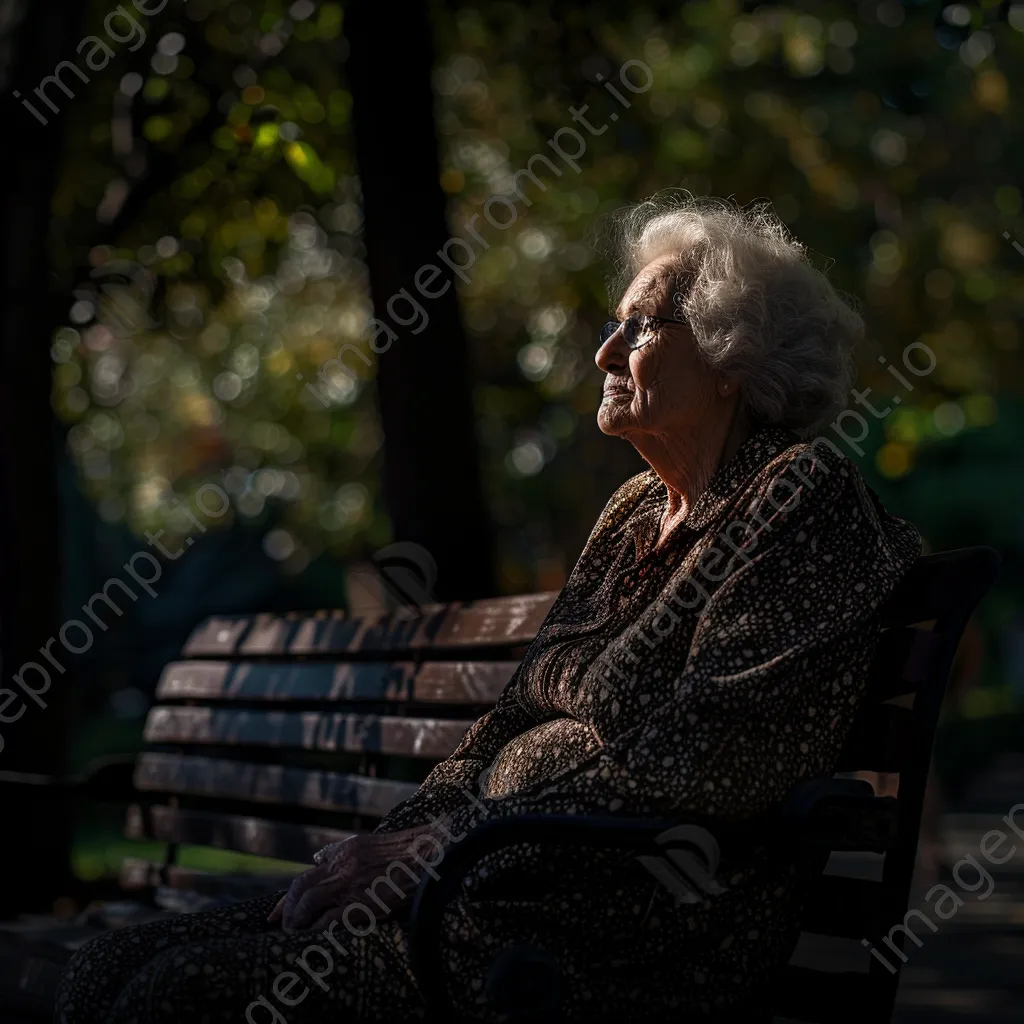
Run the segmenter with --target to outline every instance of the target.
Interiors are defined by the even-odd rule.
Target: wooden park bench
[[[127,836],[167,844],[161,861],[128,860],[122,872],[122,885],[144,904],[193,910],[282,887],[325,844],[371,828],[390,808],[413,792],[433,764],[453,750],[470,724],[495,702],[550,607],[554,593],[431,606],[375,618],[349,619],[340,613],[211,617],[195,630],[178,660],[164,669],[145,727],[145,747],[134,767],[135,801],[127,813]],[[796,838],[793,855],[825,836],[823,869],[802,923],[803,933],[790,963],[757,1002],[758,1019],[864,1023],[890,1020],[899,978],[875,960],[861,939],[876,945],[907,912],[926,779],[946,680],[966,620],[997,574],[998,556],[988,548],[974,548],[922,557],[885,608],[870,686],[836,770],[847,780],[827,785],[782,823]],[[597,842],[652,851],[661,826],[597,822],[591,839],[581,838],[580,819],[574,822],[499,822],[464,840],[437,868],[442,878],[420,890],[412,922],[413,954],[420,982],[444,1019],[444,993],[437,983],[436,930],[439,911],[457,889],[459,876],[481,852],[526,836]],[[187,845],[213,847],[296,864],[278,875],[216,875],[180,865],[180,850]],[[899,798],[877,797],[849,777],[858,772],[899,772]],[[513,991],[529,991],[529,957],[512,967]],[[23,990],[46,975],[37,960],[22,967]],[[492,986],[499,1000],[508,996],[499,973]],[[540,983],[553,964],[540,963]]]

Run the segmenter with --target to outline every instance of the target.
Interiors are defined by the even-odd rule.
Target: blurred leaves
[[[504,231],[476,221],[489,245],[461,293],[468,325],[477,339],[483,396],[479,404],[491,490],[502,521],[503,576],[513,590],[538,585],[521,563],[578,549],[599,506],[624,473],[608,456],[615,443],[597,437],[592,422],[598,378],[591,364],[599,326],[607,316],[604,267],[589,245],[593,223],[603,212],[669,187],[735,198],[741,205],[767,197],[837,286],[862,299],[869,337],[861,356],[861,385],[909,403],[882,423],[888,440],[867,472],[895,480],[914,470],[917,449],[991,426],[1000,414],[998,395],[1020,386],[1021,354],[1017,327],[1024,301],[1024,261],[1002,237],[1020,215],[1021,107],[1012,101],[1024,58],[1024,5],[939,5],[896,1],[757,6],[696,0],[672,14],[598,3],[549,21],[534,8],[493,3],[438,16],[447,51],[434,76],[453,228],[481,214],[492,193],[514,194],[513,176],[537,154],[553,155],[549,140],[564,126],[575,125],[587,143],[578,174],[558,161],[556,172],[535,162],[540,185],[520,176],[519,218]],[[883,368],[915,341],[929,344],[939,362],[908,394]],[[638,60],[649,66],[654,84],[631,96],[622,76],[642,85]],[[572,119],[586,103],[593,135]],[[609,91],[613,83],[632,103],[626,110]]]
[[[359,202],[349,127],[350,97],[344,82],[340,6],[299,0],[292,5],[191,0],[150,20],[148,47],[119,56],[121,75],[96,81],[69,128],[69,159],[55,198],[55,256],[74,297],[67,324],[53,342],[55,408],[70,428],[68,441],[84,482],[106,520],[126,519],[137,532],[163,528],[180,535],[196,531],[183,509],[205,481],[217,482],[232,496],[232,515],[275,527],[267,553],[295,572],[323,550],[343,551],[387,540],[387,525],[377,498],[375,461],[380,444],[379,426],[358,365],[352,375],[316,376],[344,343],[356,339],[369,312]],[[106,6],[93,5],[98,20]]]
[[[879,1],[751,6],[731,0],[693,0],[674,9],[591,4],[584,8],[539,4],[433,5],[439,53],[433,82],[452,233],[483,239],[459,296],[473,343],[479,430],[506,591],[557,585],[602,503],[636,462],[625,446],[599,436],[593,424],[599,379],[592,361],[598,327],[607,317],[606,268],[594,255],[591,233],[603,213],[671,186],[750,201],[767,197],[837,285],[862,299],[869,330],[860,386],[907,399],[886,421],[874,469],[893,481],[914,473],[920,449],[996,424],[1005,395],[1021,378],[1020,322],[1024,261],[1003,234],[1024,240],[1019,172],[1024,135],[1018,102],[1024,54],[1024,5]],[[68,126],[68,158],[54,204],[54,258],[71,297],[67,324],[54,338],[54,398],[85,484],[107,519],[125,518],[136,528],[193,529],[167,502],[212,479],[231,492],[234,516],[274,521],[276,550],[294,570],[322,549],[345,554],[388,539],[377,487],[380,434],[367,387],[374,370],[358,361],[329,386],[315,374],[343,343],[358,339],[368,308],[341,5],[303,0],[188,0],[149,20],[147,45],[121,53],[78,99]],[[906,395],[886,371],[915,340],[934,350],[938,366]],[[551,142],[572,154],[571,127],[586,146],[571,162]],[[401,110],[382,130],[401,131]],[[305,385],[330,396],[327,408]]]

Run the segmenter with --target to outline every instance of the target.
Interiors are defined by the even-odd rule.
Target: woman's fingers
[[[358,893],[371,890],[382,872],[390,883],[384,900],[374,892],[373,899],[386,916],[401,908],[408,910],[408,897],[420,879],[403,860],[412,880],[400,875],[396,882],[385,865],[398,849],[389,836],[375,846],[374,837],[354,836],[341,842],[329,845],[317,853],[321,862],[295,879],[285,895],[272,910],[268,920],[288,932],[320,929],[340,920],[350,905],[359,899]]]
[[[272,911],[270,920],[289,932],[312,930],[322,923],[326,926],[340,919],[364,881],[372,885],[378,867],[366,863],[359,843],[343,842],[326,847],[321,862],[294,880],[284,898]],[[400,898],[386,901],[393,904],[402,902]],[[386,914],[395,907],[389,906]]]
[[[286,896],[281,920],[286,930],[292,931],[302,929],[310,919],[311,908],[315,908],[327,896],[322,887],[342,886],[346,884],[347,877],[351,872],[352,862],[350,857],[339,850],[333,852],[318,865],[308,870],[294,880]],[[345,844],[337,844],[339,848]]]
[[[306,890],[294,904],[290,911],[286,906],[284,918],[286,929],[292,931],[307,930],[323,911],[339,906],[343,896],[348,888],[345,882],[334,878],[326,878],[316,885]]]
[[[294,880],[284,898],[284,905],[282,909],[282,921],[286,926],[290,926],[290,920],[294,913],[296,907],[306,893],[321,883],[327,877],[326,868],[322,866],[308,870]]]

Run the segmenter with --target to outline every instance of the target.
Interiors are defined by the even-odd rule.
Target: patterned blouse
[[[416,794],[392,810],[376,831],[385,832],[423,825],[446,813],[454,837],[488,817],[533,813],[610,814],[667,819],[693,812],[737,820],[775,809],[798,780],[831,774],[864,690],[877,635],[877,610],[920,553],[920,536],[910,524],[887,513],[850,461],[830,442],[803,443],[789,431],[772,428],[753,434],[714,476],[681,525],[656,547],[668,493],[653,471],[643,472],[620,487],[603,510],[569,579],[495,708],[474,724],[456,751],[434,769]],[[556,954],[569,987],[570,1014],[584,1018],[594,1006],[633,1019],[670,1007],[703,1012],[737,1002],[791,954],[802,885],[792,866],[723,862],[717,875],[723,889],[696,904],[680,903],[633,858],[612,852],[520,845],[485,858],[448,914],[445,955],[456,1005],[469,1016],[481,1012],[485,974],[497,951],[510,944],[537,944]]]

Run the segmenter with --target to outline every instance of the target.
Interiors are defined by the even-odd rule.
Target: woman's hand
[[[397,832],[381,834],[360,834],[329,846],[318,854],[319,861],[316,866],[299,876],[268,916],[268,922],[281,926],[285,932],[321,930],[340,918],[350,903],[359,902],[369,907],[377,917],[392,913],[417,886],[427,866],[437,863],[443,855],[443,840],[432,825]],[[378,881],[385,882],[370,889]]]

